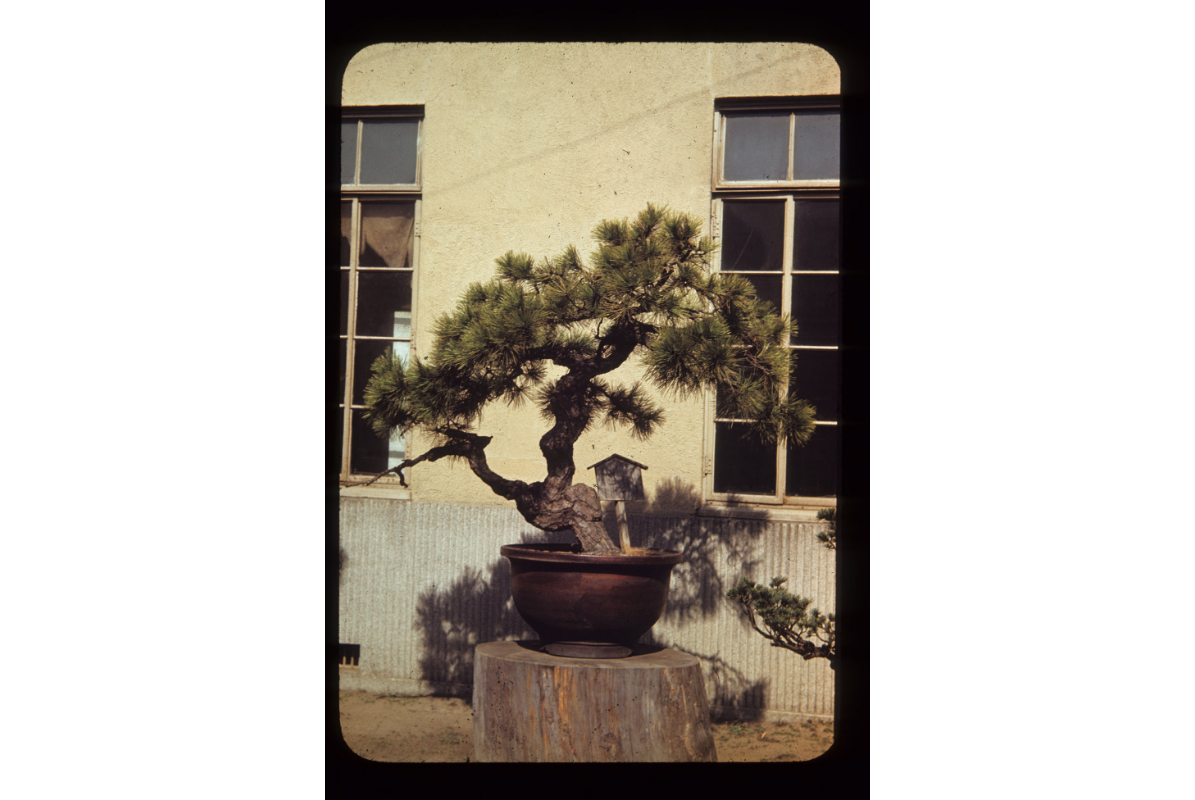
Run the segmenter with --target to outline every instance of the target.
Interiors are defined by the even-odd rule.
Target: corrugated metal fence
[[[509,563],[498,555],[500,545],[519,542],[572,541],[571,536],[546,534],[528,525],[513,508],[418,503],[343,497],[340,510],[340,538],[347,557],[340,577],[339,642],[361,646],[357,667],[341,670],[341,688],[410,694],[447,693],[467,697],[471,692],[474,646],[483,642],[535,638],[512,606]],[[680,549],[685,559],[674,571],[665,615],[643,640],[691,653],[701,659],[711,706],[721,715],[746,717],[798,715],[833,716],[833,673],[825,659],[804,660],[792,652],[772,647],[750,628],[737,604],[724,596],[742,574],[764,584],[776,575],[788,577],[789,590],[810,598],[822,612],[835,610],[834,553],[816,541],[824,523],[785,523],[711,518],[630,515],[631,543],[637,546]]]

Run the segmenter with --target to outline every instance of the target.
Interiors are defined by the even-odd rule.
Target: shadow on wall
[[[668,600],[663,619],[675,625],[713,617],[725,603],[738,610],[726,596],[728,590],[723,573],[732,581],[761,562],[755,555],[757,541],[764,531],[764,524],[756,521],[697,517],[701,495],[693,484],[673,478],[661,482],[649,500],[628,503],[628,525],[632,546],[681,550],[684,559],[673,571]],[[666,640],[653,627],[641,641],[688,653],[699,659],[712,691],[709,701],[719,719],[758,721],[764,714],[766,680],[749,681],[744,673],[723,658],[719,652],[706,653]],[[608,519],[608,526],[617,525]]]
[[[692,484],[673,478],[662,482],[649,500],[628,502],[630,540],[633,546],[680,550],[684,559],[673,571],[668,600],[663,619],[671,623],[681,623],[710,618],[728,601],[725,596],[729,589],[718,569],[720,562],[733,581],[760,563],[754,556],[757,542],[766,524],[751,520],[731,520],[697,517],[696,512],[701,504],[700,494]],[[617,528],[611,511],[607,515],[607,527],[617,541]]]
[[[663,619],[675,624],[713,617],[726,599],[728,588],[717,568],[719,561],[729,567],[726,574],[737,576],[760,562],[752,555],[764,525],[754,521],[732,521],[696,517],[701,497],[693,485],[674,478],[660,483],[650,500],[628,502],[630,539],[632,546],[680,550],[685,558],[673,571],[668,601]],[[482,642],[536,639],[536,635],[517,614],[511,596],[510,562],[500,557],[483,570],[468,568],[446,588],[433,587],[419,594],[415,625],[422,637],[421,678],[426,681],[462,685],[472,684],[474,648]],[[710,704],[739,710],[736,718],[747,718],[763,705],[764,681],[748,682],[744,674],[722,659],[719,653],[700,653],[654,638],[655,628],[641,638],[643,644],[656,644],[689,653],[700,659],[715,688]],[[573,543],[576,539],[569,533],[528,532],[519,543]],[[613,502],[608,504],[605,522],[612,539],[617,542],[617,526]]]
[[[511,573],[509,563],[505,558],[500,558],[483,571],[469,567],[447,588],[432,587],[421,593],[417,601],[415,626],[423,637],[419,664],[421,678],[426,681],[467,685],[473,682],[474,649],[478,644],[495,641],[535,639],[536,635],[515,610],[511,594]],[[520,543],[545,542],[571,543],[575,539],[569,534],[542,534],[523,534]]]

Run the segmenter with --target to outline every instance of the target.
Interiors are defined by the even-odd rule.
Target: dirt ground
[[[341,691],[339,699],[340,719],[344,739],[352,750],[367,759],[383,762],[465,762],[472,758],[472,710],[468,702],[459,698],[398,696],[354,691]],[[807,719],[799,723],[773,722],[721,722],[713,725],[718,762],[784,762],[809,760],[826,751],[833,741],[833,722],[824,720]]]

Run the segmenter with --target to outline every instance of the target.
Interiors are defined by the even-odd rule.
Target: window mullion
[[[783,268],[781,292],[781,312],[788,315],[791,323],[792,313],[792,272],[794,252],[793,241],[793,234],[795,223],[795,197],[788,194],[785,198],[782,262]],[[786,483],[786,445],[778,443],[776,449],[776,497],[783,500]],[[780,400],[787,400],[788,384],[780,385]],[[784,343],[786,350],[791,343],[791,331],[785,333]],[[790,115],[790,145],[792,132],[792,115]],[[790,176],[792,167],[790,146],[789,166]]]
[[[421,196],[417,196],[414,201],[414,210],[411,263],[412,267],[411,306],[409,338],[410,357],[413,359],[416,352],[415,337],[418,322],[417,318],[419,306],[418,300],[419,294],[421,236],[422,230],[421,217],[422,205]],[[420,124],[422,131],[422,120]]]
[[[792,309],[792,297],[795,213],[795,199],[793,195],[786,195],[785,202],[782,261],[783,267],[781,294],[781,313],[789,315],[791,321]],[[785,345],[791,344],[790,335],[786,332]]]
[[[425,120],[422,116],[417,121],[416,136],[416,151],[415,174],[415,184],[422,187],[421,176],[422,146],[423,129]]]
[[[356,121],[357,127],[357,134],[355,159],[354,186],[359,186],[361,182],[360,179],[361,156],[363,133],[363,126],[364,122],[361,118]]]
[[[789,117],[789,124],[787,152],[787,168],[786,181],[792,181],[795,167],[794,163],[794,159],[795,113],[790,112]]]
[[[343,477],[352,473],[349,464],[352,450],[351,433],[352,401],[356,344],[355,340],[356,328],[359,253],[360,247],[359,243],[362,212],[360,199],[354,197],[351,229],[349,297],[348,302],[348,341],[346,351],[346,383],[344,401],[345,406],[343,438],[344,443],[341,468]],[[359,168],[359,151],[360,132],[359,130],[358,147],[358,170]]]

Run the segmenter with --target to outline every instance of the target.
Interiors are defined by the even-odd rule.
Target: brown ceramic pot
[[[658,621],[665,607],[672,568],[682,560],[681,552],[673,550],[649,550],[633,555],[597,555],[580,553],[578,545],[548,544],[503,545],[500,551],[511,563],[513,600],[518,613],[540,637],[546,652],[555,655],[585,658],[618,658],[630,655],[632,646]]]

